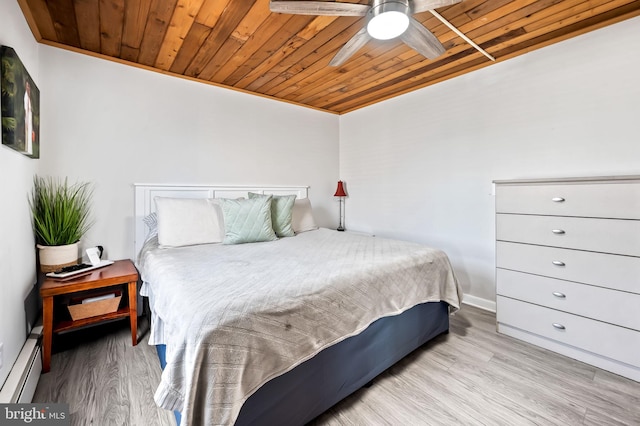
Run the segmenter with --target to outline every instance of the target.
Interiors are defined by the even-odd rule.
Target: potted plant
[[[92,189],[89,183],[81,183],[69,184],[66,178],[63,180],[50,177],[46,178],[35,176],[33,189],[29,201],[32,213],[34,234],[39,252],[40,263],[42,272],[52,272],[64,266],[76,264],[78,259],[78,244],[81,238],[92,224],[90,218],[90,204],[92,193]]]

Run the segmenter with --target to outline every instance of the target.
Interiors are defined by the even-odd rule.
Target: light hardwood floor
[[[361,389],[312,422],[312,426],[335,425],[640,425],[640,384],[560,355],[496,333],[494,314],[465,305],[451,320],[450,333],[439,337],[415,351],[376,379],[371,387]],[[67,402],[70,406],[72,425],[171,425],[175,423],[170,413],[157,408],[153,401],[153,393],[161,374],[154,348],[147,345],[146,339],[135,347],[131,346],[125,321],[114,327],[93,330],[84,333],[94,337],[66,335],[71,347],[52,356],[51,372],[42,376],[33,402]],[[83,343],[73,344],[81,338]]]

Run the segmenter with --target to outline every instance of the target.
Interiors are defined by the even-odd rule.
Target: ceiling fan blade
[[[270,11],[275,12],[289,14],[310,15],[333,16],[362,16],[366,15],[371,6],[368,5],[349,3],[328,2],[320,1],[295,1],[270,1]]]
[[[434,59],[445,52],[445,48],[436,37],[419,22],[411,17],[409,27],[400,37],[402,41],[414,50],[429,59]]]
[[[413,0],[411,3],[411,7],[412,13],[418,13],[439,8],[456,4],[463,0]]]
[[[345,62],[355,53],[367,43],[371,38],[367,31],[365,27],[359,31],[343,46],[333,58],[329,64],[329,65],[334,67],[342,65]]]

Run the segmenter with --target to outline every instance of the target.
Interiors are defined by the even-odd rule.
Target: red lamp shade
[[[347,195],[344,189],[342,181],[338,181],[337,189],[334,195],[336,197],[346,197]]]

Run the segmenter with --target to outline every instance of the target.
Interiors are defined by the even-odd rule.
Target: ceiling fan
[[[458,3],[462,0],[371,0],[370,5],[329,1],[283,0],[270,0],[270,8],[272,12],[307,15],[342,16],[367,16],[367,25],[356,33],[338,52],[329,63],[330,66],[340,66],[345,62],[371,39],[388,40],[398,37],[411,48],[429,59],[433,59],[443,54],[445,49],[438,39],[418,21],[410,15]]]

